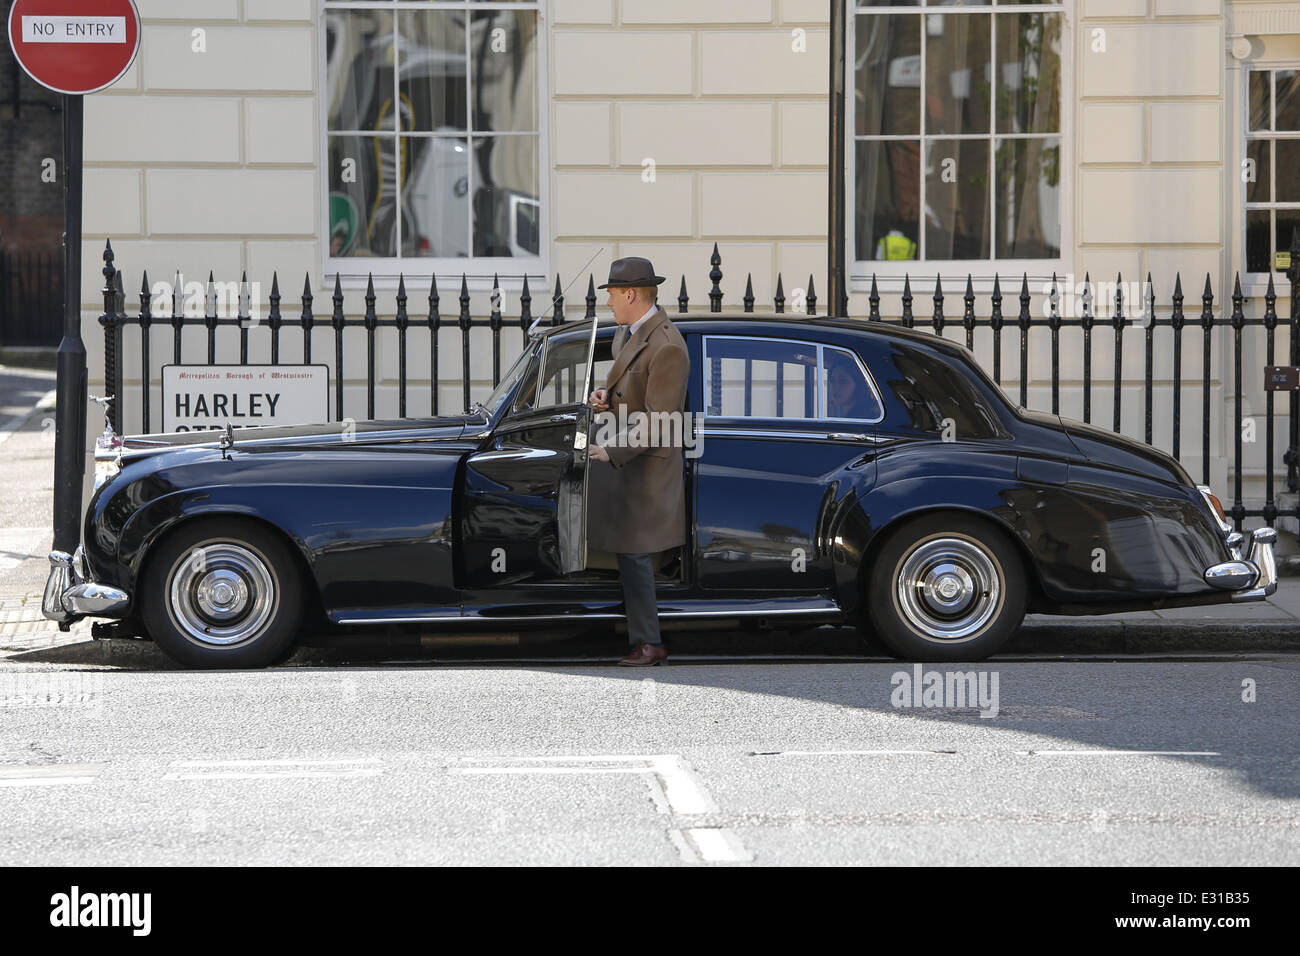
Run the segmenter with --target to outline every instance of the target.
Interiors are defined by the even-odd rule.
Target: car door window
[[[706,404],[706,414],[715,417],[746,417],[788,419],[813,419],[819,416],[820,390],[817,383],[818,345],[777,339],[715,337],[707,336],[704,343],[705,357],[704,368]]]
[[[823,386],[825,390],[823,406],[829,419],[843,419],[871,423],[879,422],[883,417],[883,408],[874,386],[858,357],[849,350],[832,346],[823,346],[822,353]]]

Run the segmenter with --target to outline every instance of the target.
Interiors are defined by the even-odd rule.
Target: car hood
[[[256,426],[236,428],[232,432],[235,449],[250,447],[283,449],[300,447],[341,446],[364,447],[378,443],[418,440],[452,440],[484,430],[487,426],[482,416],[460,415],[435,418],[352,421],[305,424]],[[172,450],[220,445],[222,430],[196,430],[194,431],[132,435],[121,439],[123,460],[134,460]]]

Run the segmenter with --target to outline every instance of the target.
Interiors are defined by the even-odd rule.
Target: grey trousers
[[[619,569],[628,626],[629,644],[647,643],[657,645],[662,643],[659,626],[652,554],[647,553],[633,554],[617,553],[616,557]]]

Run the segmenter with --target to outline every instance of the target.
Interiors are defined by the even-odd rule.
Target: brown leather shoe
[[[667,653],[662,644],[656,645],[645,643],[639,643],[634,645],[629,655],[616,662],[621,666],[654,666],[667,660]]]

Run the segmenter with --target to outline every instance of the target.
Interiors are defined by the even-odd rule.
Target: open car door
[[[461,492],[459,548],[466,587],[488,587],[546,580],[585,569],[587,556],[586,535],[588,448],[594,415],[587,400],[592,388],[597,322],[591,319],[546,336],[486,448],[468,457]]]

